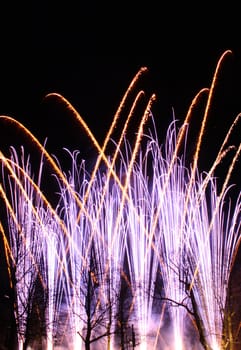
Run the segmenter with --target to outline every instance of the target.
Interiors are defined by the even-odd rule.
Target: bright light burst
[[[231,174],[241,152],[241,143],[235,148],[229,146],[229,139],[234,128],[240,120],[240,116],[236,117],[209,171],[201,172],[197,165],[209,110],[218,74],[223,60],[232,52],[226,51],[219,60],[210,89],[203,89],[196,95],[183,123],[178,129],[178,122],[174,117],[167,131],[165,143],[160,143],[152,111],[155,95],[146,102],[135,136],[131,141],[126,136],[130,122],[144,96],[143,91],[137,91],[123,126],[119,125],[124,108],[146,69],[141,69],[133,79],[121,102],[102,147],[81,117],[65,98],[57,94],[47,95],[71,111],[73,116],[84,129],[98,152],[94,168],[89,172],[78,150],[72,153],[65,149],[71,160],[72,168],[66,172],[61,168],[61,163],[46,150],[24,125],[7,116],[0,116],[0,121],[10,123],[25,135],[41,155],[37,181],[31,166],[31,155],[26,157],[26,149],[10,147],[10,157],[0,153],[2,168],[1,196],[7,212],[7,228],[1,228],[12,291],[19,350],[32,345],[36,340],[31,332],[32,327],[37,341],[50,350],[59,347],[71,349],[90,349],[93,343],[94,349],[135,348],[143,350],[152,349],[167,349],[182,350],[201,346],[206,349],[221,350],[232,337],[227,332],[228,310],[228,288],[232,269],[239,246],[241,231],[240,215],[241,201],[240,191],[234,200],[229,199]],[[208,94],[206,107],[191,164],[187,162],[188,129],[199,97]],[[52,169],[58,188],[58,204],[54,208],[40,187],[45,166]],[[234,154],[220,189],[214,171],[226,155],[232,150]],[[31,317],[41,322],[43,328],[35,330],[30,321]],[[119,140],[112,139],[113,132],[119,126],[121,131]],[[107,156],[106,151],[108,145],[114,146],[114,153]]]

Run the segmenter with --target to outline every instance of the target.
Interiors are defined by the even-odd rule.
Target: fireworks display
[[[184,121],[181,126],[174,116],[167,130],[165,140],[160,142],[152,109],[155,98],[154,94],[146,101],[142,90],[137,90],[137,84],[147,69],[141,68],[131,82],[120,104],[102,145],[97,140],[83,119],[69,102],[62,96],[55,93],[46,96],[46,100],[50,99],[68,110],[85,132],[97,153],[93,169],[88,169],[80,151],[65,151],[70,160],[71,167],[67,171],[62,168],[60,160],[48,153],[47,148],[22,124],[9,116],[0,116],[0,122],[10,125],[24,135],[40,156],[37,171],[33,169],[31,156],[24,147],[10,147],[9,156],[0,151],[2,170],[0,190],[5,215],[2,220],[1,231],[9,282],[10,296],[18,350],[37,348],[49,350],[56,349],[141,349],[170,349],[174,350],[201,349],[219,350],[233,347],[238,331],[230,325],[232,314],[229,303],[229,289],[231,274],[238,251],[241,234],[241,195],[239,187],[234,198],[229,192],[234,186],[231,181],[234,168],[238,166],[241,144],[234,147],[229,141],[240,120],[240,114],[234,119],[209,170],[201,171],[198,163],[207,121],[218,74],[223,61],[231,52],[227,50],[219,59],[210,89],[202,89],[194,98]],[[189,130],[198,100],[206,96],[206,104],[191,161],[186,157],[189,141]],[[47,175],[55,182],[55,205],[41,187]],[[215,175],[215,171],[226,156],[232,156],[221,184]],[[142,109],[132,140],[127,137],[132,120]],[[123,114],[127,104],[130,108],[123,119]],[[112,137],[120,129],[118,137]]]

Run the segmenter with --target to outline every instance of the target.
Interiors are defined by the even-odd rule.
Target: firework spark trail
[[[60,198],[57,210],[60,218],[65,222],[68,234],[63,237],[63,244],[60,251],[65,261],[64,263],[67,272],[62,281],[64,288],[65,307],[67,316],[66,328],[63,333],[63,337],[67,335],[69,344],[72,344],[73,348],[82,348],[82,339],[77,332],[82,332],[83,326],[86,321],[85,308],[85,302],[86,296],[84,292],[84,271],[89,267],[89,258],[88,254],[90,243],[90,233],[92,230],[92,223],[85,217],[85,211],[83,211],[77,225],[77,219],[79,211],[79,206],[75,199],[78,197],[78,201],[83,203],[83,199],[88,183],[84,162],[78,163],[77,160],[79,154],[75,151],[73,155],[67,150],[71,157],[72,161],[72,168],[68,175],[66,175],[66,180],[71,187],[71,192],[57,179],[60,191]],[[88,216],[91,216],[91,212],[88,210]]]
[[[162,208],[162,199],[169,185],[170,178],[172,175],[173,169],[177,161],[181,146],[185,145],[186,130],[192,116],[192,112],[199,100],[202,95],[209,90],[206,88],[200,90],[193,100],[186,117],[184,122],[178,134],[174,136],[175,138],[175,144],[167,141],[166,146],[170,147],[171,144],[173,147],[172,151],[166,152],[166,156],[170,156],[170,160],[169,165],[166,172],[165,180],[160,188],[159,183],[159,176],[158,179],[158,183],[157,188],[160,190],[156,208],[153,212],[153,217],[152,222],[151,229],[148,234],[150,237],[154,237],[156,229],[159,225],[160,212]],[[176,343],[178,347],[182,347],[180,338],[182,333],[181,328],[182,330],[183,317],[181,317],[174,327],[174,332],[176,335]],[[160,247],[156,244],[151,243],[154,251],[157,251]],[[155,169],[159,169],[159,164],[157,163],[153,168],[155,174]],[[157,334],[156,341],[154,346],[157,347],[158,330]],[[159,324],[159,330],[162,323],[162,315]],[[156,237],[158,243],[159,241],[160,237]],[[158,141],[155,137],[152,141]],[[159,260],[159,254],[157,254]],[[161,158],[163,160],[161,155],[160,159]],[[161,264],[163,265],[163,261]],[[152,240],[149,241],[152,242]]]
[[[91,175],[91,179],[88,186],[84,200],[84,204],[89,194],[92,185],[92,181],[94,181],[96,174],[99,170],[100,164],[103,159],[109,170],[117,181],[116,174],[111,171],[111,167],[106,157],[105,153],[107,146],[111,139],[111,136],[117,124],[119,118],[124,107],[126,103],[130,93],[138,82],[142,75],[147,71],[147,67],[142,67],[137,73],[132,80],[122,99],[116,112],[114,116],[110,127],[104,140],[103,146],[101,147],[92,133],[88,126],[80,115],[67,99],[65,99],[62,95],[55,93],[48,94],[45,98],[47,99],[53,97],[54,97],[58,100],[65,105],[66,108],[72,112],[72,114],[83,128],[86,133],[96,148],[99,154],[93,170]],[[119,182],[119,183],[121,187],[121,183]],[[81,210],[80,212],[79,216],[81,214]]]
[[[118,227],[121,221],[121,216],[123,212],[124,207],[126,203],[126,195],[129,191],[128,189],[131,185],[131,177],[135,163],[136,158],[140,149],[140,146],[143,135],[145,123],[151,114],[150,112],[152,104],[155,99],[155,95],[152,95],[148,102],[146,106],[138,128],[136,137],[133,148],[131,152],[131,156],[128,162],[126,167],[127,171],[125,175],[124,185],[122,191],[122,197],[120,205],[120,209],[116,221],[116,228],[112,236],[115,237]],[[145,339],[146,335],[146,324],[143,329],[143,319],[141,319],[141,323],[139,325],[141,333],[143,337]],[[139,269],[136,265],[134,268],[134,278],[136,282],[140,278],[139,273]],[[137,303],[133,305],[138,309],[141,304],[141,300],[137,297]],[[146,340],[143,341],[143,349],[147,348],[145,344]],[[145,237],[146,235],[146,231],[144,229],[143,233]],[[147,316],[145,311],[145,323]],[[139,222],[141,218],[138,214]],[[133,262],[135,263],[138,261],[136,260]],[[142,227],[146,227],[143,224]],[[141,239],[144,239],[142,235]],[[143,273],[141,277],[143,279]],[[147,237],[144,238],[145,241]],[[136,206],[131,206],[134,207]],[[130,235],[131,237],[131,232]]]
[[[236,117],[234,121],[231,125],[226,135],[217,155],[211,167],[208,172],[208,174],[202,184],[203,188],[202,187],[203,190],[199,192],[202,193],[205,191],[206,184],[210,183],[209,182],[209,178],[211,175],[212,177],[215,170],[221,162],[223,158],[227,155],[228,152],[236,148],[235,146],[228,146],[228,142],[234,130],[241,118],[241,114],[239,113]],[[240,145],[236,151],[235,155],[232,160],[232,163],[228,170],[225,181],[223,183],[222,190],[221,192],[225,191],[226,188],[233,170],[234,166],[238,159],[240,155],[241,152],[240,147]]]
[[[95,211],[94,216],[96,232],[93,240],[99,263],[100,268],[99,272],[101,288],[100,287],[101,297],[105,305],[109,304],[109,321],[110,332],[113,333],[115,328],[115,320],[118,313],[118,302],[114,301],[119,293],[121,286],[121,274],[123,270],[125,247],[125,230],[124,217],[122,214],[122,219],[117,229],[116,228],[116,219],[120,210],[121,196],[121,192],[118,185],[114,183],[106,188],[107,176],[99,174],[99,179],[98,186],[94,187],[93,200]],[[103,196],[102,189],[105,193],[104,203],[103,203],[101,212],[98,204],[102,201]],[[109,348],[113,349],[113,339],[109,339]],[[101,184],[101,188],[99,188],[99,184]],[[115,235],[112,234],[116,231]]]
[[[181,341],[184,337],[184,330],[183,326],[186,313],[185,308],[181,308],[175,307],[175,303],[182,304],[186,297],[185,290],[185,286],[182,280],[181,272],[183,268],[183,257],[185,246],[185,233],[180,231],[180,226],[182,221],[185,204],[187,170],[185,169],[182,158],[176,158],[173,163],[173,151],[176,147],[176,129],[174,121],[168,129],[165,146],[165,152],[164,154],[158,149],[156,144],[153,155],[154,159],[153,170],[153,185],[154,192],[153,197],[155,204],[159,211],[159,218],[155,238],[161,257],[161,262],[160,266],[163,280],[164,281],[165,297],[169,299],[174,307],[169,307],[173,331],[173,345],[182,348]],[[169,173],[170,162],[172,165],[172,172]]]
[[[118,197],[123,196],[123,191],[119,191],[122,183],[118,180],[123,178],[120,171],[117,178],[117,171],[114,167],[120,153],[120,148],[122,143],[131,118],[138,103],[144,92],[140,91],[137,95],[126,121],[113,156],[108,162],[107,173],[103,181],[99,172],[99,168],[97,174],[94,170],[95,177],[91,176],[85,195],[81,200],[87,208],[91,208],[92,226],[92,231],[88,246],[85,251],[86,260],[93,241],[96,247],[95,251],[98,256],[99,264],[101,270],[98,275],[101,276],[101,286],[100,290],[102,295],[101,299],[108,300],[113,300],[116,293],[120,285],[120,272],[124,257],[124,239],[123,234],[125,231],[120,223],[115,235],[112,235],[116,228],[116,217],[122,217],[119,207]],[[117,313],[117,303],[113,303],[110,316],[113,321]],[[112,174],[116,174],[114,184],[110,182]],[[89,205],[90,199],[93,195],[96,197],[93,201],[93,205]],[[82,218],[82,211],[79,211],[78,217],[76,223]],[[117,114],[122,110],[119,107]],[[96,189],[97,183],[100,185]],[[95,192],[92,189],[96,188]],[[109,286],[111,282],[111,289]]]
[[[152,189],[152,197],[148,197],[148,177],[146,173],[147,165],[143,162],[143,158],[147,160],[149,156],[140,154],[139,162],[133,164],[128,185],[128,194],[134,204],[130,206],[126,205],[127,210],[128,222],[134,225],[129,238],[129,245],[125,247],[130,250],[129,257],[133,254],[134,258],[133,261],[129,261],[129,267],[133,285],[139,284],[138,277],[142,277],[140,280],[144,282],[143,286],[147,286],[155,280],[155,269],[153,269],[154,273],[152,275],[150,264],[152,252],[146,235],[141,228],[145,227],[149,231],[151,232],[151,227],[148,229],[154,212],[155,204],[158,205],[162,201],[161,213],[165,214],[159,219],[160,233],[167,232],[166,236],[156,237],[156,244],[161,241],[162,245],[157,246],[165,253],[162,259],[166,264],[162,274],[165,281],[165,274],[166,278],[165,284],[169,294],[174,301],[180,302],[180,290],[183,299],[183,291],[178,287],[179,281],[178,273],[174,268],[179,265],[179,260],[182,256],[179,249],[183,246],[174,234],[179,231],[174,227],[179,226],[179,220],[176,219],[181,216],[183,206],[179,203],[185,202],[186,195],[185,190],[185,181],[183,181],[187,176],[180,160],[178,158],[175,163],[167,187],[165,179],[168,173],[169,166],[168,159],[170,160],[175,144],[176,131],[170,129],[167,138],[169,143],[166,146],[165,159],[161,153],[158,144],[153,138],[148,147],[148,152],[150,152],[154,161],[154,170]],[[100,247],[103,243],[103,233],[108,232],[106,245],[108,246],[110,242],[115,248],[121,248],[112,243],[112,230],[108,231],[107,227],[111,227],[110,223],[113,219],[109,216],[103,227],[103,218],[107,216],[96,214],[96,210],[90,210],[93,224],[97,216],[99,220],[99,232],[94,236]],[[67,222],[68,232],[74,232],[76,228],[76,216],[78,212],[71,203],[72,195],[67,192],[64,186],[62,196],[67,195],[63,205],[66,212],[63,219]],[[147,331],[143,325],[146,321],[150,320],[151,302],[149,306],[145,293],[138,296],[138,292],[136,295],[136,305],[140,319],[140,327],[145,335]],[[85,252],[81,251],[82,244],[74,239],[71,242],[75,242],[74,249],[70,249],[70,243],[67,244],[70,255],[73,259],[72,267],[76,268],[76,263],[82,261],[84,256],[86,258]],[[92,208],[96,207],[98,210],[98,197],[95,196],[104,188],[101,179],[92,189],[87,207]],[[208,213],[203,210],[197,210],[196,197],[194,197],[195,208],[194,213],[190,211],[190,216],[194,222],[203,224],[202,217],[206,218]],[[118,198],[118,190],[114,195],[110,190],[106,192],[104,207],[109,215],[113,210],[113,203],[107,206],[108,201]],[[177,324],[178,313],[174,311],[173,319],[176,324],[174,333],[181,330],[181,319]],[[138,262],[141,244],[143,251],[141,257],[145,256],[144,260]],[[138,208],[138,214],[139,220],[136,220],[136,213],[132,216],[133,212],[132,207]],[[108,253],[107,258],[101,257],[101,263],[103,267],[109,258]],[[74,176],[68,180],[73,190],[74,186]],[[129,166],[128,156],[125,156],[125,168]],[[199,214],[202,220],[193,219],[193,215]],[[153,258],[153,266],[156,266],[158,258]],[[98,248],[100,252],[99,255],[103,254],[104,248]],[[119,189],[119,201],[121,202],[122,194]],[[87,233],[87,227],[82,227],[83,232]],[[49,288],[54,280],[53,276],[49,283]],[[73,298],[68,306],[73,306]],[[166,188],[165,194],[163,191],[164,184]],[[80,286],[79,282],[75,279],[75,283]],[[121,264],[121,260],[117,262],[117,266]],[[76,160],[73,160],[74,165],[76,166]],[[214,187],[212,194],[216,193]],[[72,293],[67,290],[67,295]],[[78,189],[79,197],[81,192]],[[41,223],[44,225],[44,218]],[[123,229],[122,223],[119,226]],[[145,169],[144,174],[141,169]],[[79,239],[80,235],[75,235]],[[51,248],[50,240],[48,244]],[[197,255],[199,261],[201,257]],[[149,291],[153,291],[152,286]],[[200,293],[200,284],[198,290]],[[76,250],[77,246],[80,251]],[[174,287],[169,290],[170,286]],[[180,211],[180,215],[176,214]],[[168,216],[164,215],[168,212]],[[113,217],[117,216],[113,213]],[[140,245],[136,245],[137,241]],[[67,216],[69,212],[69,219]],[[123,219],[123,212],[121,216]],[[200,202],[200,196],[198,198]],[[74,276],[74,270],[72,272]]]
[[[218,298],[213,287],[216,287],[212,284],[213,280],[213,271],[216,267],[212,264],[215,263],[213,255],[215,253],[212,249],[211,238],[211,234],[209,238],[209,219],[206,197],[203,196],[199,206],[195,205],[195,193],[189,204],[189,209],[192,214],[190,216],[190,228],[189,226],[190,234],[189,233],[190,241],[190,250],[189,254],[190,258],[190,269],[194,276],[196,270],[192,271],[193,268],[198,265],[197,274],[192,290],[195,295],[195,299],[198,306],[198,309],[201,314],[201,318],[202,324],[205,324],[205,328],[207,341],[210,346],[217,345],[219,342],[220,333],[215,332],[214,327],[219,324],[220,316],[220,310],[216,310],[215,298]],[[199,294],[195,294],[197,290],[199,290]],[[215,187],[211,188],[214,192]],[[211,194],[215,197],[215,193]],[[219,238],[215,234],[216,239]]]
[[[209,112],[211,104],[215,90],[217,81],[223,62],[227,56],[231,55],[233,51],[227,50],[221,55],[216,66],[209,91],[207,102],[205,108],[204,115],[202,121],[200,130],[198,134],[198,138],[195,150],[193,157],[193,164],[191,164],[192,170],[190,179],[189,184],[189,188],[190,188],[188,192],[190,193],[193,184],[192,183],[195,179],[199,158],[200,152],[206,125]],[[230,130],[229,130],[218,154],[210,170],[210,173],[213,172],[219,163],[222,157],[221,158],[222,151],[227,142],[231,132],[233,128],[231,126]],[[227,185],[230,178],[233,167],[230,167],[225,181],[223,187],[223,191],[225,191]],[[189,196],[187,193],[186,200],[186,211],[188,207]],[[185,221],[185,214],[182,219]],[[235,119],[234,125],[237,121]],[[238,154],[241,152],[238,150]],[[238,155],[236,154],[235,159]],[[198,264],[197,267],[198,270]]]
[[[0,119],[14,126],[18,129],[22,131],[26,137],[30,139],[37,148],[42,156],[52,168],[56,177],[58,178],[58,182],[62,182],[61,188],[65,187],[65,191],[69,191],[69,194],[73,196],[77,204],[82,210],[86,217],[87,217],[90,222],[91,218],[86,211],[82,208],[83,204],[79,199],[78,195],[73,191],[71,186],[62,172],[60,167],[58,163],[56,163],[53,157],[51,157],[44,147],[36,138],[24,125],[12,118],[7,116],[0,116]],[[68,276],[68,272],[65,266],[62,265],[62,269],[64,270],[66,275]],[[35,218],[39,216],[38,215],[33,207],[33,215]],[[26,201],[31,203],[30,198],[25,193]],[[17,176],[15,175],[13,170],[12,174],[15,179],[16,183],[18,182]],[[61,225],[64,230],[65,234],[69,235],[68,230],[67,232],[64,226],[65,225]],[[60,258],[56,252],[55,255],[56,259],[59,260]],[[45,230],[42,223],[42,232],[46,231]],[[40,219],[38,217],[37,221],[41,223]],[[71,237],[69,237],[67,241],[71,241]],[[55,218],[57,218],[57,214],[54,214]],[[10,172],[12,167],[8,166],[10,170]],[[71,284],[71,280],[69,280],[68,283]],[[3,160],[6,158],[2,155]],[[33,192],[33,186],[31,187]],[[14,197],[17,197],[16,193]],[[15,237],[14,233],[12,237]],[[22,189],[22,194],[24,191]],[[29,224],[31,221],[29,219]],[[66,252],[67,250],[69,248],[66,248]],[[59,219],[56,220],[59,221]],[[13,193],[14,195],[14,190]]]
[[[128,224],[127,229],[127,242],[126,246],[130,276],[130,280],[134,293],[134,299],[133,304],[134,308],[133,323],[136,323],[136,318],[138,321],[139,329],[142,339],[139,341],[142,343],[141,348],[145,349],[147,345],[147,337],[151,321],[153,296],[157,270],[157,259],[152,250],[152,246],[150,240],[152,241],[152,237],[145,232],[151,232],[151,227],[150,229],[153,206],[152,208],[147,186],[147,174],[138,167],[145,167],[145,164],[142,164],[142,156],[140,156],[140,160],[134,164],[132,174],[130,178],[130,184],[128,187],[128,195],[138,213],[139,220],[136,220],[136,214],[128,204],[125,209]]]
[[[27,296],[30,291],[30,287],[34,287],[37,275],[45,291],[49,287],[49,300],[47,310],[46,319],[48,331],[48,349],[50,349],[53,335],[50,330],[53,326],[54,314],[58,314],[59,310],[59,302],[55,301],[58,289],[58,282],[53,287],[53,281],[58,281],[58,276],[60,272],[66,274],[66,268],[64,269],[57,249],[55,249],[51,241],[50,224],[58,225],[58,231],[62,231],[66,236],[66,228],[53,209],[40,189],[41,175],[41,165],[38,175],[38,184],[34,183],[30,169],[30,160],[28,159],[25,164],[23,147],[20,161],[16,148],[11,147],[11,159],[6,158],[1,153],[1,158],[4,168],[8,170],[10,174],[8,178],[9,188],[11,195],[11,201],[9,201],[4,190],[1,185],[1,196],[6,204],[9,226],[10,251],[8,254],[11,259],[11,264],[9,261],[9,268],[11,280],[10,284],[16,279],[17,286],[16,295],[18,298],[24,295],[22,303],[17,302],[16,315],[16,320],[21,323],[22,331],[18,334],[22,334],[20,344],[24,344],[24,335],[25,319],[27,316],[26,306],[31,307],[31,299]],[[24,271],[31,279],[31,283],[28,283],[17,276],[17,271],[23,271],[23,276],[25,276]],[[61,266],[55,274],[52,272],[56,270],[52,268],[55,265]],[[40,263],[40,259],[44,259],[44,269]],[[28,289],[26,290],[20,284],[21,282]],[[19,261],[20,254],[24,259]],[[8,188],[4,180],[4,188]],[[46,254],[41,253],[47,248]],[[27,272],[27,264],[30,270]],[[50,249],[52,254],[48,254]],[[18,294],[18,288],[20,288],[20,292]],[[30,298],[34,296],[30,294]]]
[[[116,235],[116,242],[113,242],[112,234],[115,228],[115,220],[118,210],[118,199],[121,195],[119,188],[115,183],[110,186],[106,186],[106,176],[98,172],[92,184],[88,198],[85,198],[86,189],[89,183],[89,177],[86,173],[84,163],[79,164],[77,160],[78,153],[71,155],[72,159],[72,169],[68,179],[69,184],[79,197],[79,199],[88,209],[88,213],[92,219],[91,224],[85,217],[83,211],[79,217],[79,209],[72,195],[62,186],[62,182],[59,182],[61,196],[60,205],[61,211],[59,214],[66,223],[67,229],[69,233],[66,243],[66,251],[68,251],[68,267],[72,282],[72,286],[67,292],[66,298],[71,320],[71,328],[76,336],[73,341],[74,347],[78,348],[82,340],[78,334],[87,323],[85,307],[87,301],[87,293],[84,292],[85,277],[85,270],[91,268],[90,253],[94,248],[96,265],[95,274],[95,279],[98,280],[99,289],[99,306],[96,310],[95,318],[98,318],[98,308],[101,313],[101,307],[113,301],[120,286],[120,270],[122,270],[124,249],[123,248],[123,230]],[[114,320],[117,313],[117,302],[111,306],[111,320]],[[67,241],[70,236],[71,240]],[[115,254],[112,253],[114,248]]]
[[[7,167],[13,177],[8,176],[8,183],[10,191],[11,205],[7,205],[11,210],[8,215],[9,237],[12,255],[14,264],[12,277],[15,281],[16,297],[16,305],[15,312],[18,330],[19,344],[20,350],[24,345],[27,327],[27,316],[32,307],[34,290],[37,277],[39,274],[39,265],[41,254],[41,237],[38,233],[37,227],[33,225],[34,219],[33,209],[34,203],[38,203],[35,197],[33,188],[24,174],[31,174],[31,167],[29,159],[25,160],[23,149],[20,161],[25,172],[20,171],[21,168],[18,164],[19,158],[15,149],[11,147],[11,163],[1,155],[2,160],[6,160],[3,165]]]
[[[83,210],[85,211],[85,202],[87,201],[92,183],[95,179],[97,173],[102,160],[104,162],[108,170],[108,174],[106,184],[107,186],[111,175],[119,186],[122,192],[123,201],[129,200],[125,187],[122,183],[113,169],[118,153],[118,149],[116,151],[112,160],[111,164],[104,152],[110,139],[112,133],[115,127],[128,96],[142,74],[147,68],[141,68],[132,81],[123,98],[111,124],[110,128],[105,139],[103,147],[102,148],[83,119],[71,104],[62,95],[54,93],[47,95],[46,98],[54,97],[69,110],[70,110],[78,122],[83,128],[97,150],[99,154],[88,185],[83,201],[78,201],[78,198],[75,198],[78,203],[80,209],[77,219],[77,225]],[[139,127],[139,131],[137,134],[137,140],[135,144],[133,160],[138,149],[142,135],[142,129],[144,124],[150,113],[150,108],[155,98],[154,94],[149,100],[144,111],[142,120]],[[128,127],[129,121],[133,115],[138,102],[143,94],[141,90],[135,98],[122,132],[118,144],[118,148],[121,145],[125,132]],[[42,151],[52,166],[55,172],[64,183],[64,185],[68,188],[69,184],[63,176],[56,164],[44,148]],[[29,130],[25,130],[23,126],[20,127],[31,137],[40,149],[42,149],[42,147],[36,139],[30,134]],[[103,191],[102,199],[99,206],[99,211],[101,210],[103,199],[105,195],[105,191]],[[121,210],[118,216],[120,217]],[[71,194],[75,196],[75,193]],[[93,229],[93,234],[95,230]],[[88,254],[88,249],[86,253]]]
[[[100,231],[106,238],[105,231],[110,233],[107,240],[105,240],[105,250],[108,251],[108,257],[106,260],[106,270],[104,274],[109,279],[111,274],[114,281],[112,290],[116,291],[118,286],[120,286],[120,275],[117,279],[113,274],[113,271],[119,271],[121,262],[123,265],[124,255],[123,243],[129,238],[123,238],[123,234],[126,230],[126,223],[123,224],[123,218],[125,215],[125,199],[127,205],[134,215],[136,224],[141,226],[145,239],[149,236],[149,232],[137,209],[134,201],[129,195],[128,186],[129,188],[129,179],[138,149],[140,145],[140,141],[143,135],[143,126],[150,115],[150,107],[155,97],[154,94],[148,102],[138,131],[134,149],[131,157],[127,159],[121,153],[122,142],[125,144],[125,134],[128,128],[130,119],[132,117],[140,99],[143,95],[143,91],[140,91],[137,95],[134,101],[131,109],[129,113],[118,141],[115,145],[115,151],[107,169],[107,176],[106,176],[102,192],[102,196],[99,201],[98,212],[96,219],[97,223],[101,222],[100,212],[105,202],[105,208],[108,207],[111,214],[113,210],[110,206],[106,206],[106,201],[105,199],[109,197],[108,188],[110,185],[110,179],[114,169],[114,173],[118,177],[114,177],[115,183],[115,187],[118,183],[117,189],[120,195],[115,198],[122,198],[118,205],[118,211],[115,212],[115,224],[110,231],[108,224],[105,230]],[[146,334],[149,314],[146,310],[142,310],[147,299],[143,295],[135,300],[134,306],[138,311],[137,313],[139,317],[143,315],[144,319],[140,322],[142,331],[141,332]],[[111,307],[111,319],[114,319],[117,310],[116,303],[114,303],[114,307]],[[119,172],[117,172],[114,168],[118,158],[121,158]],[[105,287],[105,292],[106,298],[114,299],[109,295],[108,297],[108,291]],[[137,268],[134,275],[136,277],[139,273]],[[125,185],[119,184],[119,179],[123,181]],[[124,172],[120,171],[125,168]],[[109,222],[113,222],[112,218]],[[104,213],[107,213],[106,208]],[[109,215],[105,214],[104,217]]]
[[[228,189],[221,201],[218,201],[217,187],[214,179],[210,178],[208,189],[208,195],[202,195],[202,200],[200,201],[197,188],[197,197],[190,201],[190,215],[188,216],[190,221],[188,229],[190,232],[190,248],[189,255],[191,263],[190,268],[191,278],[194,278],[193,289],[201,320],[205,328],[205,337],[211,349],[221,349],[226,306],[228,285],[231,271],[231,266],[233,257],[240,239],[240,198],[238,198],[232,218],[230,216],[230,209],[225,202],[228,191]],[[194,269],[198,264],[198,271]],[[202,181],[198,181],[199,187]],[[210,222],[213,223],[210,229]],[[200,204],[197,206],[197,200]]]
[[[53,216],[50,210],[40,206],[38,209],[41,220],[41,223],[38,234],[42,241],[41,253],[41,257],[43,262],[41,265],[41,274],[45,282],[47,291],[46,295],[47,301],[47,306],[45,312],[46,331],[47,335],[46,334],[47,341],[46,350],[52,350],[54,347],[55,340],[58,334],[56,324],[58,324],[61,314],[63,292],[64,292],[63,278],[66,274],[66,268],[64,269],[65,256],[60,253],[64,251],[62,240],[64,236],[58,221],[56,220],[56,216]]]
[[[15,127],[17,130],[22,132],[25,137],[29,139],[33,145],[35,145],[37,149],[40,153],[42,157],[44,156],[45,161],[49,164],[52,169],[54,174],[58,177],[58,180],[63,182],[63,184],[70,193],[74,196],[76,201],[79,206],[84,212],[87,218],[91,221],[91,219],[88,215],[88,214],[83,207],[83,205],[81,201],[79,201],[78,196],[73,192],[71,187],[62,172],[58,165],[55,161],[53,157],[49,154],[45,148],[45,146],[40,143],[38,139],[34,136],[28,128],[27,128],[21,123],[15,119],[11,117],[3,115],[0,116],[0,121],[6,122],[8,124]]]

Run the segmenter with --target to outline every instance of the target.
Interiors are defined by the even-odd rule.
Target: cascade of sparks
[[[210,89],[203,89],[195,97],[183,124],[178,129],[178,122],[174,117],[167,130],[165,142],[160,143],[152,110],[154,95],[146,102],[134,139],[128,141],[126,134],[131,120],[144,96],[143,91],[138,91],[130,104],[130,108],[118,141],[111,138],[121,118],[124,107],[130,99],[147,68],[142,68],[135,76],[122,100],[102,146],[98,142],[82,118],[65,98],[57,94],[47,95],[71,111],[73,116],[84,129],[99,154],[92,172],[86,169],[85,161],[80,158],[80,151],[66,151],[71,160],[72,168],[66,173],[61,167],[61,162],[49,154],[46,149],[24,125],[7,116],[0,116],[0,122],[9,123],[25,135],[39,152],[41,156],[37,180],[31,166],[31,158],[23,147],[19,151],[11,146],[9,157],[0,152],[2,168],[1,198],[6,210],[7,227],[1,224],[1,231],[5,252],[17,332],[18,349],[31,348],[36,340],[31,333],[31,317],[42,325],[38,339],[46,350],[65,349],[96,349],[163,349],[184,350],[189,348],[219,350],[224,349],[231,336],[225,333],[228,314],[228,289],[232,268],[239,248],[241,233],[241,192],[232,201],[229,197],[231,176],[241,151],[241,143],[235,149],[229,146],[229,138],[240,120],[239,114],[235,119],[209,171],[203,172],[198,168],[198,160],[206,122],[217,78],[222,62],[232,52],[226,51],[219,60]],[[199,97],[204,94],[208,94],[206,107],[197,142],[192,164],[187,164],[186,149],[188,142],[188,128]],[[41,184],[44,166],[50,167],[58,188],[58,204],[54,207],[42,191]],[[234,154],[220,190],[214,173],[222,160],[231,150]],[[114,154],[106,155],[106,149],[111,143],[114,147]]]

